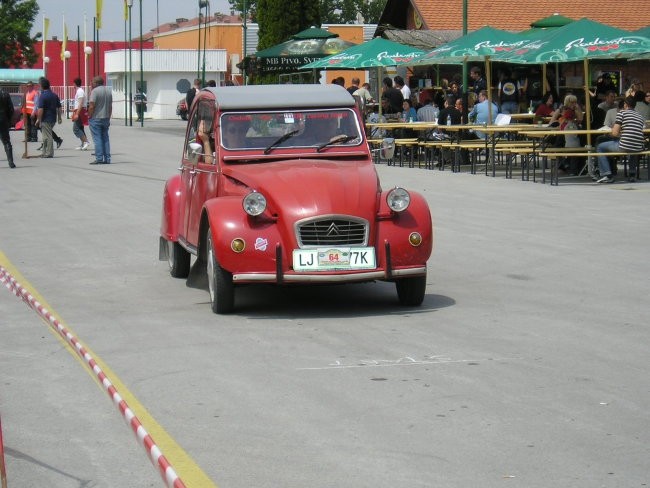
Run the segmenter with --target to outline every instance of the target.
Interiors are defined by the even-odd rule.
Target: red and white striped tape
[[[0,266],[0,281],[14,294],[19,297],[43,318],[66,342],[72,346],[87,366],[95,375],[132,430],[141,446],[145,448],[151,463],[158,469],[161,476],[169,488],[186,488],[184,484],[141,423],[120,395],[116,388],[76,337],[72,334],[9,273],[4,267]]]

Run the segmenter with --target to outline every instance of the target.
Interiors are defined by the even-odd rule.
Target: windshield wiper
[[[300,130],[295,130],[285,134],[279,138],[271,144],[264,150],[264,155],[269,154],[274,147],[278,145],[297,134]]]
[[[350,135],[340,134],[342,135],[335,136],[327,142],[320,144],[316,147],[317,152],[319,152],[329,145],[348,142],[348,141],[359,138],[357,135]]]

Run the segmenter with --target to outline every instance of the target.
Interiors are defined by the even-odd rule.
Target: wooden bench
[[[584,148],[564,148],[573,150],[569,151],[557,151],[558,147],[553,150],[541,151],[536,154],[543,159],[552,159],[551,170],[551,185],[558,185],[559,159],[567,156],[568,155],[576,157],[596,157],[601,155],[609,157],[624,157],[628,159],[632,157],[650,156],[650,151],[633,152],[606,152],[584,151]],[[543,182],[545,182],[545,171],[546,165],[543,165]],[[640,160],[637,160],[637,165],[636,172],[638,178],[639,164]],[[650,169],[649,167],[648,178],[650,181]]]

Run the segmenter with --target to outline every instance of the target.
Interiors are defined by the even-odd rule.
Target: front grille
[[[300,247],[308,246],[361,245],[366,245],[367,239],[368,226],[367,221],[361,219],[355,220],[348,218],[325,218],[321,219],[300,222],[297,227],[297,232],[298,242]]]

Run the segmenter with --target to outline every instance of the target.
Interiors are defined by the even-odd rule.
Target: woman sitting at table
[[[572,94],[568,94],[565,98],[563,105],[553,113],[550,126],[558,126],[561,131],[575,130],[580,128],[584,114],[577,101],[577,97]],[[560,169],[572,175],[577,175],[582,167],[584,158],[568,157],[563,160],[559,165]],[[560,137],[556,142],[555,147],[577,148],[582,146],[579,136],[572,134],[564,134],[563,140],[563,145]]]
[[[543,118],[552,116],[555,111],[553,94],[551,92],[547,92],[544,96],[541,104],[537,108],[535,112],[535,122],[543,121]]]

